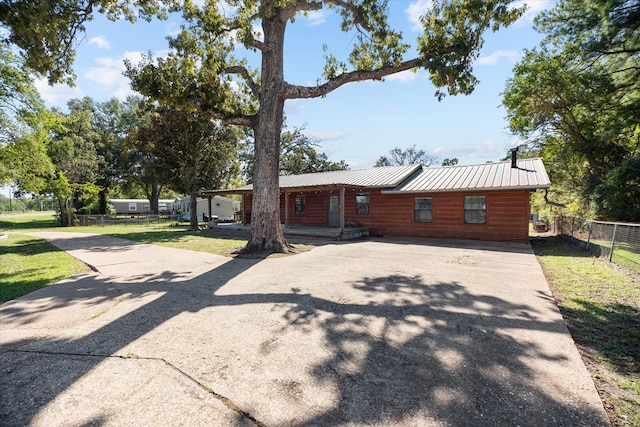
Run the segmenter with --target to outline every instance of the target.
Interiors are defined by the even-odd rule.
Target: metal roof
[[[332,171],[297,175],[287,175],[278,177],[280,189],[303,189],[311,187],[351,186],[356,187],[381,188],[384,194],[492,190],[527,189],[549,188],[550,181],[541,158],[517,160],[517,168],[511,168],[511,161],[476,165],[435,167],[423,168],[419,165],[377,167],[359,170]],[[253,188],[252,184],[233,190],[215,190],[201,192],[206,195],[217,194],[232,194],[238,192],[251,192]]]
[[[296,175],[284,175],[279,177],[279,185],[281,189],[293,188],[316,187],[340,185],[362,187],[393,188],[397,186],[409,177],[421,169],[421,165],[406,165],[402,166],[394,166],[376,167],[368,169],[354,170],[331,171]],[[252,185],[248,185],[238,189],[241,191],[246,191],[254,189]]]
[[[420,174],[391,190],[384,190],[383,193],[410,193],[490,190],[529,189],[546,188],[550,187],[550,181],[541,158],[517,160],[517,168],[511,168],[511,162],[488,163],[477,165],[462,166],[432,167],[423,169]]]

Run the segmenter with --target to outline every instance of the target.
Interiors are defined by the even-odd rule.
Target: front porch
[[[369,236],[369,229],[364,227],[345,227],[343,230],[338,227],[307,226],[303,225],[291,225],[287,226],[281,224],[283,232],[286,236],[297,236],[319,238],[324,238],[334,240],[349,240]],[[237,223],[219,223],[216,225],[210,225],[210,229],[215,229],[235,231],[250,231],[250,225],[244,225]]]

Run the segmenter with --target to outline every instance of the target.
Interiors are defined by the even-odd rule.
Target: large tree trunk
[[[199,225],[199,221],[197,209],[197,192],[193,190],[190,194],[190,224],[189,231],[199,231],[200,229]]]
[[[109,202],[107,197],[108,195],[108,190],[106,189],[102,189],[99,193],[99,197],[98,212],[99,214],[104,215],[107,213],[107,205]]]
[[[163,186],[159,185],[157,177],[153,176],[150,180],[144,183],[143,188],[145,194],[150,202],[150,214],[159,214],[159,199],[161,192]]]
[[[159,214],[159,200],[161,188],[158,184],[158,180],[154,177],[152,180],[150,192],[149,196],[150,206],[150,214]]]
[[[251,221],[251,238],[242,253],[283,253],[292,252],[293,248],[286,241],[280,225],[279,158],[280,154],[280,137],[283,119],[284,100],[283,54],[285,25],[276,12],[267,13],[262,22],[264,37],[264,42],[267,47],[262,53],[262,66],[259,117],[255,132],[255,152],[253,176],[253,199]]]

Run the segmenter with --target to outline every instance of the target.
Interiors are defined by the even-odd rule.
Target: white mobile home
[[[147,199],[109,199],[109,201],[113,206],[117,214],[146,214],[150,212],[150,201]],[[167,214],[172,212],[174,200],[170,199],[159,199],[158,208],[160,214]]]
[[[219,196],[211,197],[211,217],[217,217],[219,221],[234,221],[234,214],[240,210],[240,201],[235,200],[227,197]],[[174,212],[180,215],[183,221],[189,221],[191,217],[190,206],[190,197],[184,197],[175,200],[174,207]],[[206,198],[197,198],[197,214],[199,221],[204,221],[209,214],[209,200]]]

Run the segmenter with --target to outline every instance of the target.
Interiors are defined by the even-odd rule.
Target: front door
[[[339,227],[340,223],[340,199],[339,195],[329,195],[328,219],[328,227]]]

